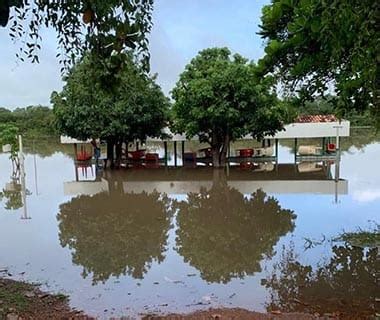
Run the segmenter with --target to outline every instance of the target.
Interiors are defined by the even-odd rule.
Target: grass
[[[359,229],[354,232],[344,232],[337,237],[332,240],[334,241],[342,241],[347,243],[353,246],[364,247],[380,247],[380,225],[373,221],[374,226],[367,230]]]
[[[7,283],[1,282],[0,285],[0,319],[5,319],[7,314],[14,312],[21,313],[26,311],[30,306],[30,300],[25,296],[25,292],[32,291],[35,289],[32,285],[20,282]]]

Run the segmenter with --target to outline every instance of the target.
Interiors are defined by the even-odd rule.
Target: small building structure
[[[257,156],[254,154],[248,157],[239,155],[237,156],[229,156],[229,161],[236,163],[246,162],[250,160],[265,161],[277,161],[278,155],[278,141],[281,139],[294,139],[294,150],[295,162],[300,161],[307,161],[330,160],[339,156],[339,142],[341,137],[348,137],[350,134],[350,122],[346,120],[339,120],[335,115],[301,115],[295,119],[293,123],[285,125],[283,130],[279,131],[273,136],[265,136],[262,142],[262,148],[266,147],[275,146],[274,150],[275,156],[270,156],[264,152],[264,155]],[[172,133],[169,128],[163,128],[163,134],[166,138],[147,137],[146,143],[153,142],[163,142],[164,148],[164,158],[157,159],[158,162],[167,164],[168,154],[168,142],[173,143],[174,157],[174,165],[177,166],[178,148],[178,143],[181,143],[181,149],[182,159],[185,159],[186,142],[193,141],[198,141],[197,135],[188,140],[185,135]],[[299,139],[321,139],[321,147],[317,148],[302,148],[298,145]],[[89,143],[90,141],[82,141],[70,138],[71,137],[61,136],[61,143],[66,144],[73,144],[77,155],[77,144]],[[204,157],[195,159],[196,162],[208,163],[210,159],[207,155]],[[255,140],[251,135],[246,135],[240,140]],[[138,161],[145,162],[143,155],[140,160],[131,157],[134,162]],[[128,151],[126,159],[128,164],[128,155],[133,151]],[[136,142],[136,150],[138,150],[139,142]],[[315,150],[306,153],[305,150]]]

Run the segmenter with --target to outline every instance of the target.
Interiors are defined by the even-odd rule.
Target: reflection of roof
[[[208,167],[185,168],[179,167],[161,167],[156,169],[138,170],[127,170],[124,172],[116,172],[114,177],[127,181],[199,181],[213,181],[213,170]],[[278,164],[277,171],[274,167],[272,171],[261,171],[243,170],[238,167],[231,167],[228,174],[227,180],[232,181],[251,181],[255,180],[259,181],[266,180],[272,180],[276,181],[281,180],[329,180],[327,172],[321,168],[321,170],[313,172],[299,172],[298,167],[293,164]],[[113,172],[107,174],[112,178]]]
[[[186,194],[192,192],[198,192],[203,188],[210,189],[216,180],[212,168],[161,168],[145,170],[141,169],[120,171],[114,172],[108,170],[101,182],[65,182],[65,194],[94,194],[98,192],[107,191],[112,192],[110,186],[123,184],[124,192],[131,193],[151,192],[155,191],[168,194]],[[348,194],[348,180],[340,180],[336,182],[328,176],[325,169],[313,172],[299,172],[300,168],[289,164],[280,164],[278,168],[271,171],[261,172],[255,172],[231,168],[226,182],[228,186],[232,187],[244,194],[249,194],[259,189],[269,193],[293,193]]]
[[[337,122],[338,120],[335,115],[329,114],[327,115],[302,115],[298,116],[294,122],[297,123],[310,123],[329,122]]]

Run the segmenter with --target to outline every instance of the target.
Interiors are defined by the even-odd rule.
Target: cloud
[[[370,190],[359,190],[354,192],[353,195],[353,199],[359,202],[365,203],[372,202],[378,200],[380,200],[380,189],[372,189]]]
[[[158,73],[158,81],[166,95],[174,87],[179,75],[190,60],[202,49],[215,46],[229,46],[233,52],[238,52],[250,59],[257,59],[263,55],[262,41],[257,34],[262,5],[269,3],[269,0],[248,1],[244,0],[229,1],[213,0],[156,0],[153,15],[154,24],[150,38],[151,67],[152,73]],[[1,49],[0,54],[0,106],[14,108],[37,104],[49,105],[50,95],[53,90],[60,90],[63,84],[61,80],[60,67],[56,58],[56,36],[54,30],[42,30],[43,46],[40,55],[40,64],[34,65],[28,62],[16,64],[15,54],[18,49],[18,45],[14,45],[10,40],[7,29],[0,28]]]

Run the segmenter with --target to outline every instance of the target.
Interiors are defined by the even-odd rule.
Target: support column
[[[169,165],[168,164],[168,150],[167,141],[164,141],[164,154],[165,166]]]
[[[74,143],[74,159],[77,161],[78,160],[77,157],[78,148],[77,143]]]
[[[174,149],[174,164],[176,168],[177,166],[177,141],[174,141],[174,147],[173,145]]]
[[[297,147],[298,141],[296,137],[294,140],[294,158],[296,164],[297,161]]]
[[[324,154],[326,151],[326,139],[324,136],[322,139],[322,150]]]
[[[182,165],[184,165],[184,164],[185,160],[184,162],[185,147],[185,141],[182,141],[181,144],[182,159]]]
[[[278,154],[278,147],[279,143],[278,145],[278,139],[275,139],[275,154],[276,160],[277,162]]]
[[[279,147],[278,139],[275,139],[275,158],[276,160],[275,165],[275,169],[277,173],[278,170],[278,145]]]

